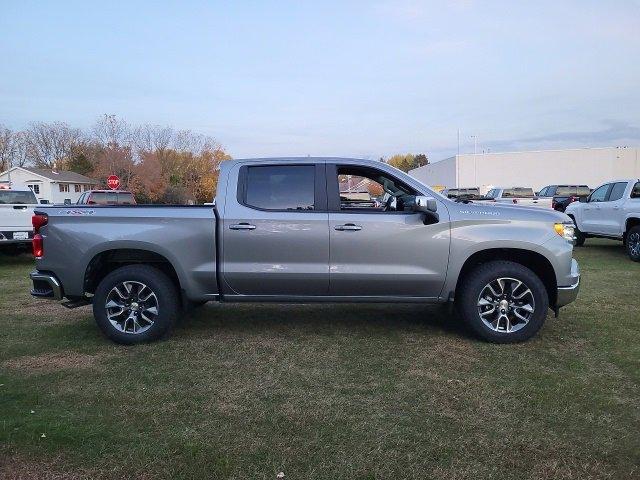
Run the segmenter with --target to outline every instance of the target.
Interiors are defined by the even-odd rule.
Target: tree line
[[[381,157],[380,160],[389,164],[405,172],[428,164],[429,162],[428,157],[424,154],[415,154],[409,153],[407,154],[399,154],[393,155],[388,158]]]
[[[186,130],[177,130],[168,126],[147,125],[133,126],[124,120],[112,115],[104,115],[97,120],[91,128],[85,131],[70,126],[62,122],[33,122],[23,131],[14,131],[0,124],[0,172],[15,166],[29,166],[48,169],[68,170],[83,174],[100,181],[105,188],[106,178],[112,174],[118,175],[121,181],[121,188],[132,191],[140,203],[179,203],[211,201],[216,187],[220,162],[231,158],[220,144],[212,138]]]

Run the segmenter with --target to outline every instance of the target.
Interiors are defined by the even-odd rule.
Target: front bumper
[[[45,272],[40,272],[36,270],[30,273],[30,279],[32,280],[33,286],[30,292],[32,296],[55,300],[62,300],[64,294],[62,286],[59,280],[53,274]]]
[[[556,307],[559,308],[564,306],[574,301],[578,296],[580,284],[580,273],[579,266],[576,260],[572,258],[571,273],[571,277],[572,281],[571,285],[559,287],[557,289],[557,294]]]

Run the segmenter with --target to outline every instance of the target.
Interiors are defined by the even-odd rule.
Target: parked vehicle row
[[[214,205],[184,206],[113,205],[79,205],[70,210],[52,206],[38,207],[33,218],[36,234],[33,241],[36,270],[31,273],[33,296],[65,301],[67,307],[91,304],[97,324],[110,339],[126,344],[157,339],[170,331],[181,309],[207,302],[333,302],[448,303],[457,308],[463,321],[481,338],[500,343],[523,341],[534,335],[544,323],[549,307],[556,311],[576,298],[581,280],[577,262],[572,258],[574,227],[569,216],[552,210],[517,208],[496,203],[457,203],[435,192],[408,175],[382,162],[337,158],[253,159],[223,161]]]
[[[634,261],[640,261],[640,179],[625,179],[606,183],[598,187],[587,197],[583,197],[580,202],[574,202],[567,207],[566,212],[575,223],[576,245],[583,245],[586,239],[593,237],[609,238],[623,241],[629,256]]]
[[[511,188],[494,188],[490,190],[482,201],[488,201],[502,203],[514,204],[522,206],[533,206],[538,207],[551,208],[551,199],[538,197],[531,187],[513,187]]]
[[[567,206],[572,203],[586,197],[591,193],[591,189],[586,185],[550,185],[545,187],[538,192],[538,196],[544,198],[551,198],[552,202],[551,206],[556,210],[563,212],[565,211]]]

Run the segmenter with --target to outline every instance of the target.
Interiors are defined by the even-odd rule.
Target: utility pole
[[[457,154],[460,155],[460,130],[458,127],[457,134]]]

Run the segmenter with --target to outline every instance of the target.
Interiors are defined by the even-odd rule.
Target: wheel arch
[[[173,283],[179,293],[183,291],[183,283],[178,272],[171,261],[165,256],[155,251],[142,248],[124,248],[120,247],[103,250],[95,254],[88,263],[84,274],[83,287],[85,292],[94,293],[101,280],[107,275],[118,268],[128,265],[142,264],[151,265],[157,268],[167,275]]]
[[[454,296],[459,290],[464,280],[468,274],[480,265],[491,261],[502,260],[511,261],[522,265],[533,271],[541,280],[544,285],[548,295],[549,301],[549,305],[555,305],[557,298],[557,281],[555,271],[552,264],[547,257],[540,253],[531,250],[516,248],[489,248],[475,252],[466,259],[459,273],[455,288]]]

